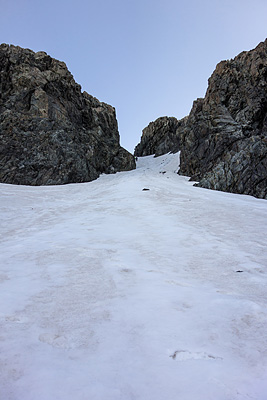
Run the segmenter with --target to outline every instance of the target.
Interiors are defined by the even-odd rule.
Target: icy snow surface
[[[0,400],[6,400],[267,400],[267,261],[266,240],[267,202],[253,197],[223,193],[194,187],[188,179],[177,175],[178,155],[169,155],[157,158],[149,157],[140,158],[136,171],[105,175],[92,183],[47,187],[26,187],[1,184],[0,305]]]

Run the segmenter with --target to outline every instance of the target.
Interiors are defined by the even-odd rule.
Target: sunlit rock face
[[[205,98],[196,100],[187,121],[186,129],[180,132],[181,160],[180,173],[192,177],[199,182],[198,186],[219,190],[253,195],[260,198],[267,198],[267,40],[259,44],[254,50],[242,53],[232,60],[224,61],[218,64],[210,79]]]
[[[0,48],[0,182],[7,183],[29,185],[48,185],[90,181],[97,178],[102,173],[111,173],[135,168],[134,157],[120,146],[118,128],[115,111],[113,107],[99,101],[87,93],[81,91],[81,87],[75,81],[64,63],[52,58],[44,52],[35,53],[28,49],[2,44]]]

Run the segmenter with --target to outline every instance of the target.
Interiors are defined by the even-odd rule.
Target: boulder
[[[76,83],[64,63],[52,58],[44,52],[35,52],[12,45],[2,44],[0,48],[0,182],[5,183],[28,185],[50,185],[92,181],[102,173],[111,173],[128,170],[135,168],[134,157],[120,146],[118,128],[115,110],[112,106],[101,102],[87,93],[81,91],[81,86]]]

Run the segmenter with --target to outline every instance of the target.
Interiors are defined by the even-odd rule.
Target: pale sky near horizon
[[[139,141],[144,127],[150,122],[161,116],[174,116],[179,119],[189,114],[193,102],[196,98],[205,96],[208,80],[216,65],[221,60],[233,58],[242,51],[252,49],[267,37],[267,0],[261,0],[175,0],[73,0],[0,0],[1,9],[0,20],[0,43],[12,44],[38,51],[45,51],[53,57],[65,62],[76,80],[87,92],[100,100],[110,104],[116,108],[122,146],[132,152]]]

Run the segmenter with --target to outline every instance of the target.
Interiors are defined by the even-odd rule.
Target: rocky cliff
[[[44,52],[35,53],[28,49],[2,44],[0,48],[0,182],[7,183],[30,185],[48,185],[90,181],[97,178],[102,173],[109,173],[136,168],[133,156],[120,146],[117,122],[114,108],[98,100],[85,92],[81,93],[81,87],[75,81],[64,63],[52,58]]]
[[[198,186],[213,189],[237,193],[247,194],[267,199],[267,38],[264,42],[259,44],[254,50],[243,52],[234,59],[219,63],[209,80],[208,88],[204,99],[197,99],[194,103],[188,118],[178,127],[174,136],[175,143],[172,145],[178,145],[181,151],[180,174],[192,177],[193,180],[199,181]],[[172,144],[166,150],[171,151]],[[163,144],[166,139],[160,139]],[[160,138],[161,132],[156,134]],[[153,143],[157,140],[153,137]]]
[[[242,53],[232,60],[222,62],[218,64],[210,79],[205,98],[196,100],[188,118],[186,129],[180,132],[181,154],[181,160],[180,173],[185,175],[192,176],[194,180],[199,180],[199,186],[225,191],[248,194],[261,198],[267,198],[267,40],[251,51]]]
[[[178,121],[175,117],[160,117],[155,121],[150,123],[147,127],[143,129],[140,143],[135,147],[134,156],[145,156],[155,154],[155,156],[159,156],[166,153],[171,152],[173,153],[178,151],[180,145],[179,134],[179,130],[184,126],[186,119]]]

